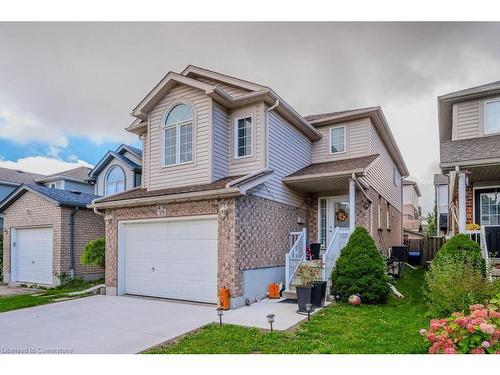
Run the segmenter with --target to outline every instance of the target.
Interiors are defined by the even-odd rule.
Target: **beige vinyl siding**
[[[116,159],[113,159],[99,174],[95,186],[95,193],[102,196],[105,195],[105,184],[108,173],[111,168],[115,166],[118,166],[122,168],[125,174],[125,190],[133,189],[134,185],[135,172],[126,165],[122,162]]]
[[[282,182],[282,178],[310,164],[311,164],[311,142],[303,134],[299,132],[273,111],[268,114],[269,160],[269,169],[274,171],[271,179],[266,182],[266,186],[261,188],[252,194],[294,206],[302,206],[306,196],[290,189]]]
[[[253,105],[236,109],[230,112],[229,119],[229,138],[228,161],[229,159],[228,172],[229,176],[245,175],[256,171],[265,167],[265,127],[262,121],[265,121],[264,110],[264,105],[261,103]],[[252,116],[252,156],[241,158],[235,158],[235,137],[234,132],[236,119],[241,117]]]
[[[149,178],[149,130],[148,128],[148,132],[144,133],[143,136],[142,140],[143,144],[143,150],[142,171],[142,178],[141,183],[142,187],[147,188],[148,188]]]
[[[316,163],[337,160],[365,156],[369,154],[369,137],[370,121],[369,118],[350,122],[332,125],[323,126],[316,129],[324,136],[321,139],[313,143],[312,148],[312,162]],[[346,152],[335,154],[330,154],[330,128],[344,126],[346,127]]]
[[[210,182],[211,176],[210,156],[211,150],[211,112],[212,100],[202,91],[184,85],[180,85],[172,89],[159,103],[150,114],[150,125],[149,132],[150,146],[148,158],[149,162],[148,174],[150,179],[148,189],[152,190],[173,187],[201,184]],[[190,105],[193,111],[194,118],[193,125],[193,162],[171,166],[164,166],[163,157],[163,121],[165,112],[171,109],[173,105],[183,102]]]
[[[370,154],[379,154],[379,157],[371,164],[366,173],[366,177],[363,178],[368,184],[388,201],[398,210],[402,211],[402,189],[401,178],[394,186],[393,179],[393,160],[374,126],[370,123],[369,130],[370,128],[369,136]]]
[[[251,91],[242,88],[228,85],[224,83],[217,82],[204,77],[196,77],[196,80],[211,85],[218,86],[224,90],[224,91],[232,96],[237,96],[249,93]]]
[[[484,132],[483,128],[482,113],[483,101],[473,101],[471,102],[466,102],[454,104],[453,109],[453,140],[472,138],[482,136]]]
[[[227,111],[215,102],[212,109],[213,129],[213,151],[212,168],[213,180],[217,180],[228,176],[228,163],[229,155],[228,151],[229,139],[229,117]]]

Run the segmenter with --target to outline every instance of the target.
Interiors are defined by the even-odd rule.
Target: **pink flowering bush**
[[[452,313],[448,318],[431,320],[429,330],[423,329],[419,332],[429,343],[430,346],[428,352],[432,354],[454,354],[459,353],[482,354],[500,354],[500,294],[491,300],[489,305],[477,304],[469,305],[469,316],[459,312]]]

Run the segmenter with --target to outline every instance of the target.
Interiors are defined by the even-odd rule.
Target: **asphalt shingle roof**
[[[90,204],[91,204],[94,199],[99,198],[99,196],[91,194],[51,188],[45,186],[33,184],[24,184],[29,188],[51,199],[57,201],[60,205],[85,207]]]
[[[500,149],[498,146],[500,143],[500,135],[489,136],[467,139],[441,142],[440,148],[441,154],[441,163],[447,163],[469,161],[484,159],[489,159],[500,158]]]
[[[0,181],[4,181],[13,183],[18,184],[29,183],[33,183],[36,179],[44,177],[44,175],[17,170],[6,168],[0,168]]]
[[[292,177],[303,176],[326,173],[341,173],[343,172],[348,173],[354,170],[364,169],[370,165],[379,155],[377,154],[367,156],[333,161],[328,162],[314,163],[307,166],[298,171],[286,177]]]
[[[91,170],[91,168],[85,167],[81,166],[83,167],[79,167],[68,170],[63,171],[49,175],[39,179],[40,180],[48,179],[53,177],[60,176],[69,177],[77,179],[85,180],[88,176],[88,175]]]

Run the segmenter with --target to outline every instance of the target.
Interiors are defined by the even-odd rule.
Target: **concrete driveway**
[[[191,304],[134,297],[97,296],[89,297],[8,312],[0,313],[0,353],[24,352],[33,353],[136,353],[208,324],[217,318],[215,306]]]

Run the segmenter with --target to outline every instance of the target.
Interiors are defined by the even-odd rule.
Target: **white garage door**
[[[150,222],[125,223],[123,234],[125,238],[120,242],[124,244],[124,293],[130,294],[196,301],[213,303],[217,302],[217,218],[211,218],[200,219],[178,220]]]
[[[17,281],[42,284],[52,284],[52,255],[53,251],[52,240],[52,228],[33,228],[31,229],[17,229]]]

